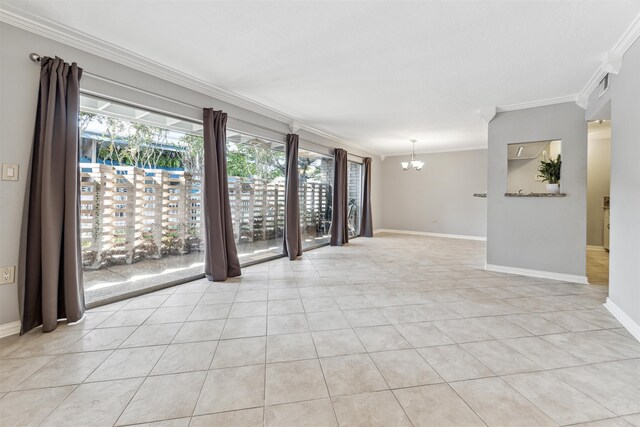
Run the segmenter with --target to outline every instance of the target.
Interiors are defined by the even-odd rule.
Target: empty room
[[[39,426],[272,427],[533,426],[640,427],[640,0],[420,1],[0,0],[0,427]]]

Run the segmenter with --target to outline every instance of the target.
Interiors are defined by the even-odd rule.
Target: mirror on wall
[[[561,140],[548,140],[508,144],[507,193],[518,193],[522,194],[535,193],[555,193],[560,192],[561,146]],[[545,175],[547,179],[542,178],[541,174]]]

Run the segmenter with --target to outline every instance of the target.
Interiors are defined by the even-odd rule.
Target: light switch
[[[3,163],[2,166],[2,180],[5,181],[18,181],[19,175],[19,165],[17,164],[13,164]]]

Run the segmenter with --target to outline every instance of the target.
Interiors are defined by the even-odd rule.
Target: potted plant
[[[542,160],[538,170],[540,174],[537,176],[541,177],[543,182],[547,182],[546,187],[548,193],[560,193],[560,188],[559,184],[561,173],[561,155],[559,154],[555,160],[551,159],[546,161]]]

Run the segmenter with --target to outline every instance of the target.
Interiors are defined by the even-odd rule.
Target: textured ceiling
[[[521,1],[337,2],[89,1],[3,1],[9,4],[118,46],[275,109],[382,154],[410,152],[409,138],[419,139],[415,151],[452,150],[486,145],[486,131],[477,111],[481,109],[577,94],[595,72],[601,61],[640,12],[640,1]]]

